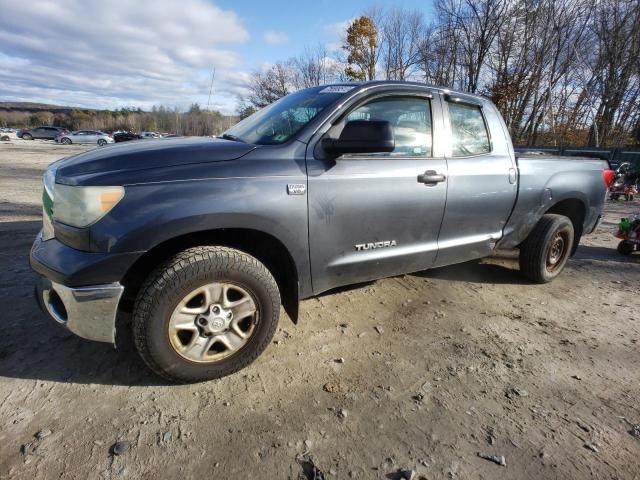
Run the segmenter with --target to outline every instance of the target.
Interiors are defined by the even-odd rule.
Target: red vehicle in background
[[[639,177],[637,173],[632,172],[632,167],[630,163],[626,162],[619,166],[615,173],[615,177],[609,187],[610,197],[609,195],[610,200],[616,201],[623,197],[627,201],[632,201],[638,193],[638,179]]]

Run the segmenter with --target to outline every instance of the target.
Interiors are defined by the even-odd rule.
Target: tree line
[[[296,57],[276,63],[267,69],[253,71],[249,87],[250,94],[239,102],[238,114],[243,117],[293,91],[334,81],[387,79],[416,81],[484,95],[490,98],[501,112],[516,144],[525,145],[576,145],[603,146],[640,144],[640,2],[636,0],[436,0],[431,14],[402,7],[371,7],[347,26],[340,50],[329,52],[326,46],[307,48]]]
[[[203,109],[195,102],[187,111],[181,111],[176,108],[171,108],[163,106],[155,106],[149,111],[144,111],[139,108],[123,108],[116,110],[101,110],[62,108],[47,110],[46,107],[29,110],[16,107],[5,110],[0,110],[0,126],[19,126],[32,127],[44,125],[53,125],[75,130],[89,129],[110,132],[120,130],[137,132],[144,131],[150,131],[183,135],[198,135],[202,136],[219,134],[237,122],[238,116],[226,116],[219,112]]]

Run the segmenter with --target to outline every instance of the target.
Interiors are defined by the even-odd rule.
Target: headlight
[[[91,225],[108,213],[124,196],[124,187],[98,186],[92,186],[84,187],[55,184],[53,199],[53,216],[56,221],[76,227],[85,227]]]
[[[55,183],[56,169],[51,167],[46,170],[43,179],[43,183],[47,194],[51,200],[53,200],[53,196]]]

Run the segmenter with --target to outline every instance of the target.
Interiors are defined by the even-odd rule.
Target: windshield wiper
[[[245,141],[234,135],[225,133],[218,138],[220,138],[235,141],[243,143],[247,143]]]

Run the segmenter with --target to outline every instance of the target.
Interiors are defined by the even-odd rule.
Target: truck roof
[[[435,90],[442,93],[466,96],[485,100],[489,100],[486,96],[453,89],[446,87],[419,82],[400,80],[373,80],[371,81],[361,81],[337,82],[324,85],[322,86],[353,86],[362,89],[374,86],[406,86],[424,88],[432,91]]]

